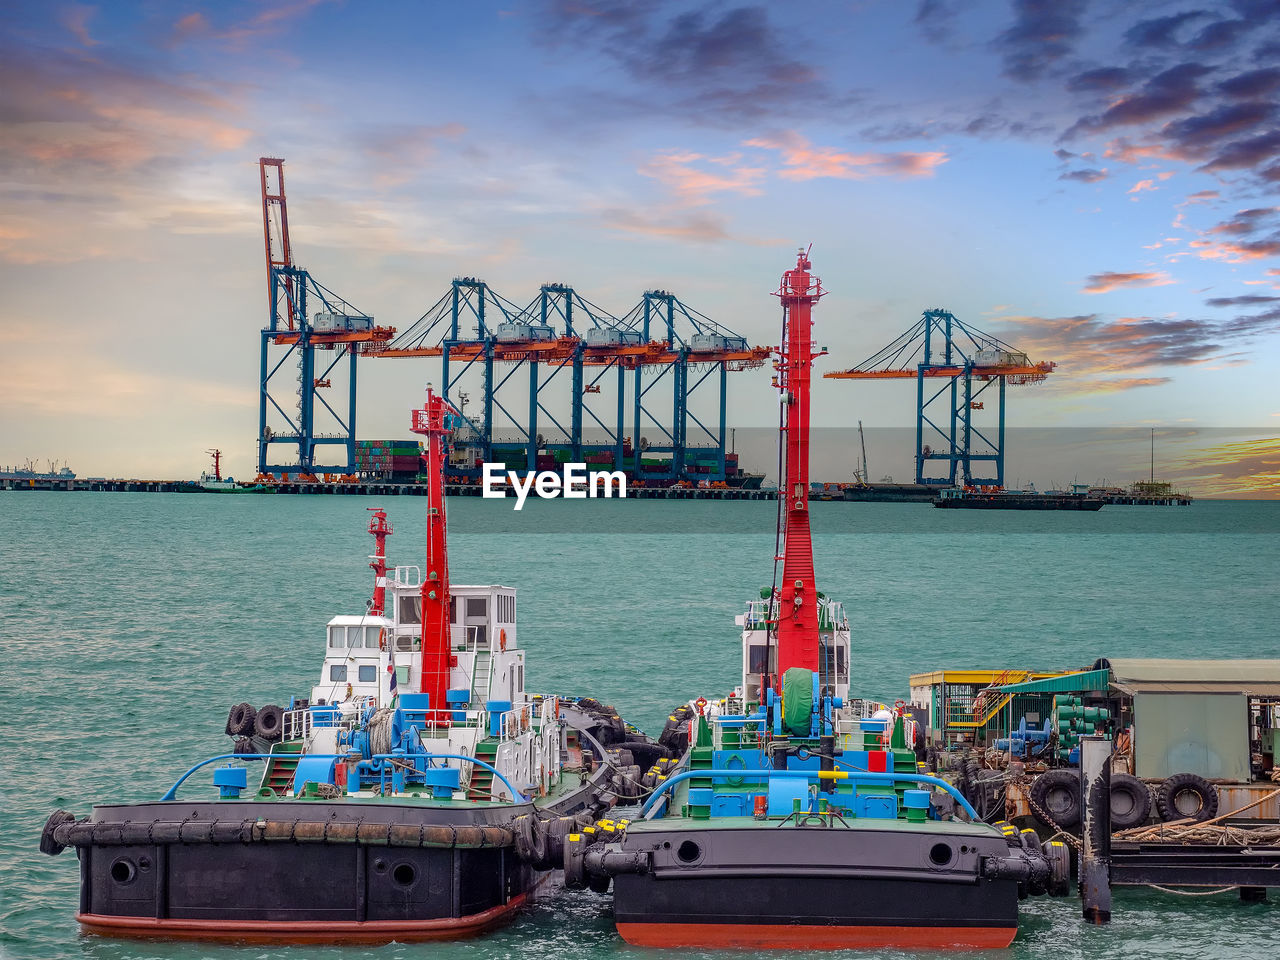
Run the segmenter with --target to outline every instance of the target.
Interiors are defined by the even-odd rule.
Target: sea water
[[[72,850],[52,859],[36,851],[41,826],[58,806],[84,816],[93,802],[155,799],[193,762],[226,751],[225,714],[236,702],[279,703],[306,693],[318,678],[329,616],[362,612],[371,589],[367,506],[384,506],[395,529],[387,547],[392,563],[422,564],[425,501],[397,498],[7,492],[0,495],[0,627],[6,764],[0,784],[0,957],[103,960],[311,957],[442,958],[554,957],[558,960],[662,956],[622,944],[612,927],[609,896],[553,890],[500,931],[462,943],[330,948],[244,947],[112,940],[80,935],[74,921],[79,871]],[[908,674],[943,667],[1086,668],[1098,657],[1280,657],[1280,503],[1200,501],[1188,508],[1107,507],[1095,514],[934,510],[926,504],[814,503],[817,586],[844,604],[852,626],[854,692],[887,701],[906,697]],[[657,733],[671,707],[698,694],[727,691],[739,681],[740,648],[733,618],[773,577],[775,506],[772,502],[531,501],[516,515],[509,501],[450,499],[450,568],[454,583],[503,583],[518,588],[519,643],[528,650],[528,689],[599,697],[641,727]],[[1078,898],[1025,901],[1020,932],[1006,958],[1135,957],[1280,957],[1280,892],[1266,905],[1242,905],[1234,893],[1188,898],[1143,888],[1118,888],[1110,927],[1083,926]]]

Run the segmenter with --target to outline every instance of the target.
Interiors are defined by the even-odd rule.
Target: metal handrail
[[[175,800],[178,788],[195,772],[208,764],[227,759],[253,760],[267,760],[288,757],[341,760],[354,759],[359,755],[346,754],[225,754],[211,757],[191,767],[180,777],[160,799],[160,802]],[[515,802],[528,802],[530,798],[517,790],[503,774],[489,764],[476,758],[460,755],[429,753],[424,755],[428,760],[441,759],[451,759],[464,761],[487,769],[505,785],[512,794]],[[360,756],[360,760],[371,760],[405,762],[409,755],[403,754],[380,754],[367,758]]]
[[[824,771],[804,771],[761,769],[717,769],[713,768],[682,773],[668,779],[655,790],[642,808],[641,814],[647,816],[658,800],[680,782],[694,778],[721,777],[734,777],[808,779],[848,780],[855,783],[894,783],[901,782],[926,783],[942,788],[952,796],[975,822],[981,819],[973,807],[953,785],[940,778],[922,774],[911,774],[868,772]]]

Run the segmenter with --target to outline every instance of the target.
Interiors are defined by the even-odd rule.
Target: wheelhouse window
[[[330,666],[330,671],[329,680],[335,682],[345,682],[347,679],[347,666],[344,664],[334,664]]]
[[[398,598],[398,614],[397,621],[402,624],[415,623],[420,623],[422,619],[422,599],[420,595],[403,595]]]
[[[344,647],[345,643],[345,632],[343,626],[329,627],[328,646],[336,649]]]
[[[481,597],[470,597],[466,599],[466,615],[468,619],[477,618],[484,619],[487,615],[487,598]]]
[[[373,665],[360,665],[358,669],[358,680],[362,683],[372,683],[377,681],[377,668]]]

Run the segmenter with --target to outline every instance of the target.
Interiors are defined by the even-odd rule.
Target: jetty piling
[[[1080,751],[1082,832],[1080,854],[1080,889],[1085,920],[1094,925],[1104,925],[1111,921],[1110,839],[1111,835],[1110,794],[1113,742],[1109,736],[1088,735],[1080,737]]]

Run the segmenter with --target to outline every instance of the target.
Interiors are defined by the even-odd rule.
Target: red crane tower
[[[818,598],[815,580],[808,506],[811,368],[815,355],[812,337],[812,307],[825,293],[818,278],[811,275],[808,251],[800,249],[795,267],[783,274],[778,292],[783,308],[783,331],[779,355],[775,365],[778,386],[782,393],[785,452],[785,473],[779,492],[783,543],[780,558],[784,567],[778,599],[776,634],[778,654],[777,689],[781,692],[782,676],[788,668],[799,667],[819,672]]]
[[[428,437],[424,454],[428,481],[426,573],[421,588],[422,610],[421,677],[420,691],[429,695],[428,706],[440,719],[450,716],[444,711],[450,668],[450,592],[447,550],[444,486],[445,447],[448,430],[446,415],[456,411],[428,386],[426,403],[423,408],[413,411],[412,431]]]

